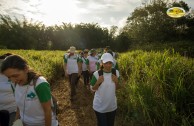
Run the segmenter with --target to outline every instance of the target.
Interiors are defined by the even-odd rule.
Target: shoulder
[[[37,86],[43,83],[47,83],[48,84],[47,80],[45,80],[47,79],[42,76],[41,76],[37,79],[36,83],[36,87]]]
[[[98,70],[97,72],[96,70],[93,74],[94,77],[95,75],[95,78],[98,78],[99,76]]]

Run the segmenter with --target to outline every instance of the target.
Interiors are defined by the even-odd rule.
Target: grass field
[[[194,63],[193,59],[183,57],[178,54],[173,52],[173,50],[168,51],[154,52],[148,52],[140,50],[123,53],[119,55],[118,62],[122,79],[121,84],[123,85],[121,89],[117,91],[118,99],[118,115],[124,120],[122,120],[126,125],[129,124],[135,126],[143,125],[150,126],[190,126],[194,125]],[[21,55],[28,61],[30,66],[35,70],[39,72],[44,76],[50,81],[54,81],[61,77],[63,73],[63,51],[46,51],[24,50],[0,50],[0,54],[6,53],[8,52]]]

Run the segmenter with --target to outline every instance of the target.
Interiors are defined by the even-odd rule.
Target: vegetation
[[[193,82],[194,74],[194,64],[193,59],[188,59],[177,54],[172,50],[161,52],[145,52],[140,50],[130,52],[121,54],[120,58],[118,59],[120,68],[120,72],[124,79],[125,88],[119,92],[119,104],[120,108],[119,110],[123,115],[125,121],[135,125],[162,126],[192,126],[194,123],[193,117],[194,115],[194,105],[193,107],[194,99],[194,80]]]
[[[113,50],[121,52],[127,51],[129,49],[136,49],[132,47],[148,47],[146,46],[149,42],[149,45],[160,45],[160,50],[166,48],[168,44],[175,46],[178,44],[185,47],[183,51],[186,51],[193,56],[193,52],[190,50],[194,50],[193,40],[194,32],[194,18],[193,14],[189,13],[189,6],[183,1],[169,3],[168,0],[150,0],[149,2],[141,6],[136,8],[129,16],[124,27],[117,32],[119,30],[117,26],[113,26],[109,29],[101,27],[96,23],[89,23],[71,24],[63,23],[63,25],[57,26],[46,26],[39,22],[30,22],[24,18],[23,20],[15,19],[12,18],[7,15],[0,15],[0,48],[15,49],[24,49],[47,50],[64,50],[68,49],[71,45],[75,46],[79,49],[90,48],[102,48],[106,46],[110,46]],[[182,18],[174,19],[167,16],[166,12],[168,8],[174,6],[178,6],[184,8],[188,14]],[[176,49],[175,49],[175,51],[181,51]],[[185,52],[179,52],[182,54]]]
[[[27,60],[31,68],[38,72],[42,75],[46,77],[47,78],[49,82],[55,81],[62,76],[63,72],[64,72],[63,67],[63,56],[65,52],[61,51],[44,51],[26,50],[0,50],[0,55],[4,54],[9,52],[10,53],[21,55],[23,57]]]
[[[123,120],[123,124],[127,125],[164,126],[192,126],[194,123],[193,116],[194,118],[194,96],[194,80],[193,82],[194,74],[194,63],[193,59],[189,59],[185,57],[183,57],[171,50],[160,52],[147,52],[140,50],[120,54],[118,61],[120,68],[120,72],[122,79],[122,88],[117,92],[118,96],[118,114]],[[63,56],[62,58],[64,52],[60,51],[46,51],[24,50],[0,50],[0,54],[3,54],[9,52],[23,56],[35,70],[41,73],[53,84],[57,79],[61,78],[63,71]]]

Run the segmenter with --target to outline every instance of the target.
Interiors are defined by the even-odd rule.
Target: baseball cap
[[[101,57],[101,61],[104,63],[109,62],[109,61],[113,63],[113,58],[111,54],[109,53],[104,53]]]
[[[71,46],[69,50],[70,53],[75,53],[76,48],[73,46]]]

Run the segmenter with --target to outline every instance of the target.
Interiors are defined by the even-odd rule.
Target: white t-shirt
[[[30,84],[25,85],[21,86],[20,85],[16,85],[15,90],[15,95],[16,103],[20,111],[21,120],[28,126],[44,126],[45,124],[44,116],[44,112],[38,96],[36,91],[34,89],[42,86],[42,84],[48,84],[48,83],[44,77],[39,77],[36,83],[36,87],[34,87],[33,83],[31,80]],[[57,122],[58,123],[53,113],[52,114],[52,126],[57,126]],[[47,90],[46,88],[45,90]]]
[[[116,88],[115,84],[112,80],[112,75],[111,71],[110,73],[103,72],[104,80],[97,90],[95,92],[93,103],[93,109],[98,112],[103,113],[109,112],[113,111],[117,109],[117,102],[116,95],[115,91],[116,93]],[[94,71],[93,77],[91,81],[91,89],[93,84],[94,85],[98,79],[99,78],[98,71],[96,71],[95,73]],[[119,77],[119,73],[117,69],[116,72],[117,77]]]
[[[98,63],[98,58],[97,57],[89,56],[88,56],[89,63],[89,67],[91,72],[95,72],[97,70],[96,65],[97,61]]]
[[[74,73],[78,73],[78,67],[79,57],[76,55],[75,55],[68,57],[67,55],[64,60],[64,61],[67,65],[67,69],[66,67],[67,70],[67,73],[70,74]]]
[[[14,95],[13,90],[11,86],[11,84],[12,83],[8,82],[8,78],[2,74],[0,74],[0,110],[7,110],[11,113],[16,111],[17,107],[16,106]]]
[[[84,71],[88,70],[87,65],[89,64],[89,60],[86,58],[82,57],[81,60],[82,58],[82,71]]]

